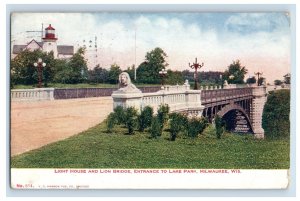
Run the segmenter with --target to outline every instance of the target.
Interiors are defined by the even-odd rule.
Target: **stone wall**
[[[64,89],[55,89],[54,92],[54,98],[57,99],[66,99],[83,98],[96,97],[111,96],[113,92],[114,91],[118,89],[116,88],[66,88]],[[151,92],[155,92],[159,90],[160,90],[160,86],[148,86],[146,87],[139,87],[140,90],[145,93]]]

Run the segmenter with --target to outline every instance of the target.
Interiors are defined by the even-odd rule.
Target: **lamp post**
[[[262,72],[258,72],[254,74],[258,76],[257,82],[257,86],[261,86],[260,85],[259,81],[260,75],[264,74]]]
[[[46,66],[46,63],[43,62],[41,58],[38,58],[38,61],[34,63],[34,66],[37,67],[38,71],[38,88],[41,88],[42,82],[42,68]]]
[[[223,78],[222,80],[223,76],[224,75],[220,74],[221,87],[222,89],[223,87]]]
[[[197,58],[195,58],[195,63],[192,64],[194,65],[190,65],[190,64],[189,62],[189,67],[192,67],[190,68],[195,69],[194,80],[195,80],[194,89],[197,90],[198,88],[198,75],[197,70],[204,66],[204,65],[203,61],[201,65],[198,63],[197,62]]]
[[[164,87],[164,80],[167,74],[167,71],[165,69],[161,69],[163,70],[159,71],[159,74],[161,78],[161,83],[163,89]]]

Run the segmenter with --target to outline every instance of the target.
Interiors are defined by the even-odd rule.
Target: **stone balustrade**
[[[163,90],[166,91],[179,91],[190,90],[190,86],[189,84],[185,84],[183,85],[167,85],[163,87]]]
[[[163,87],[160,91],[152,93],[140,93],[136,92],[132,93],[121,93],[117,91],[112,94],[114,104],[114,108],[118,106],[127,107],[135,107],[140,112],[144,107],[149,106],[153,108],[154,112],[156,112],[160,105],[166,104],[170,107],[170,112],[184,112],[189,115],[198,116],[200,117],[203,111],[204,107],[201,103],[201,90],[190,90],[190,86],[187,84],[181,86],[175,85],[177,86],[167,86]]]
[[[212,86],[200,86],[200,90],[213,90],[222,89],[222,86],[220,85],[214,85]]]
[[[54,88],[37,88],[33,89],[17,89],[11,90],[11,101],[21,101],[34,100],[38,101],[43,100],[54,100]]]

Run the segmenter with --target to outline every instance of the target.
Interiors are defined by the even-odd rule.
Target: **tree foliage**
[[[42,74],[42,82],[46,87],[48,82],[52,81],[54,74],[55,58],[54,60],[53,52],[47,53],[43,52],[40,50],[28,51],[30,50],[25,50],[20,53],[13,59],[12,59],[10,64],[11,68],[11,81],[13,85],[17,84],[21,84],[30,85],[37,84],[38,80],[38,76],[37,67],[34,66],[34,63],[37,62],[38,58],[41,58],[46,65],[47,66],[43,67]]]
[[[205,118],[198,118],[194,117],[190,119],[189,120],[187,126],[187,131],[188,137],[190,137],[194,139],[197,135],[202,133],[208,124],[208,120]]]
[[[216,115],[215,120],[216,135],[217,139],[221,139],[222,134],[223,134],[225,129],[224,128],[224,123],[222,119],[219,115]]]
[[[179,84],[180,85],[184,83],[184,79],[181,72],[179,71],[173,71],[169,70],[167,71],[166,84],[173,85]]]
[[[244,80],[245,74],[249,71],[245,68],[246,67],[241,65],[240,60],[235,60],[237,61],[233,61],[233,63],[229,65],[227,70],[224,73],[224,79],[228,81],[229,84],[243,84],[244,82]]]
[[[137,110],[133,107],[128,107],[127,109],[126,107],[125,114],[125,126],[126,126],[128,130],[128,134],[130,135],[134,134],[134,129],[137,123]]]
[[[158,109],[157,114],[158,119],[161,126],[161,129],[163,129],[163,128],[166,124],[169,118],[169,113],[170,109],[168,105],[166,104],[164,105],[160,105]]]
[[[282,81],[277,79],[278,80],[274,80],[274,85],[278,85],[276,86],[281,85],[284,83]]]
[[[119,75],[122,71],[120,67],[120,66],[115,63],[113,64],[112,64],[108,73],[108,77],[109,83],[113,84],[117,84],[118,83],[118,79]]]
[[[87,77],[88,72],[87,63],[86,59],[84,58],[85,50],[84,48],[79,48],[75,54],[73,55],[68,63],[68,67],[71,72],[70,80],[68,80],[72,83],[80,83],[84,81]]]
[[[223,72],[215,71],[201,71],[203,72],[198,72],[198,82],[202,85],[218,84],[221,85],[223,80],[222,78],[221,80],[221,74],[223,77]],[[185,70],[181,72],[184,81],[185,79],[189,80],[189,82],[194,82],[194,73],[193,71]]]
[[[53,53],[54,52],[47,53],[40,50],[28,51],[30,50],[25,50],[19,53],[15,58],[11,60],[11,78],[12,84],[21,84],[28,85],[37,84],[38,80],[38,75],[37,68],[33,66],[35,62],[37,62],[38,58],[41,58],[46,65],[43,69],[42,74],[42,81],[45,87],[49,82],[72,83],[79,83],[85,81],[87,77],[87,63],[84,57],[85,50],[83,48],[79,48],[77,52],[68,60],[64,59],[55,59]]]
[[[106,83],[108,80],[108,74],[109,74],[108,70],[107,70],[103,68],[99,66],[101,65],[97,65],[94,69],[88,71],[88,79],[89,83]]]
[[[153,117],[153,118],[151,122],[150,132],[151,138],[155,138],[156,139],[157,137],[162,135],[162,130],[159,120],[157,116]]]
[[[255,84],[256,82],[256,77],[254,76],[250,77],[246,80],[247,85],[248,84]]]
[[[145,58],[145,62],[141,63],[137,69],[137,76],[138,82],[143,83],[147,83],[156,84],[160,83],[159,71],[168,66],[167,62],[166,64],[166,60],[167,54],[160,48],[158,47],[153,50],[149,52],[147,52]]]
[[[289,138],[290,134],[290,119],[289,121],[290,113],[290,90],[279,90],[271,92],[270,93],[267,98],[267,101],[264,107],[262,119],[262,127],[264,128],[266,137],[271,139],[276,138]]]
[[[183,131],[185,129],[188,122],[188,120],[186,116],[179,113],[171,113],[170,116],[170,139],[171,141],[175,141],[176,138],[180,131]]]
[[[128,67],[126,67],[128,68],[124,71],[128,73],[130,77],[132,82],[134,82],[135,69],[135,65],[133,64],[132,66]]]
[[[286,84],[290,84],[290,78],[291,76],[289,72],[288,74],[284,75],[284,83]]]
[[[142,132],[148,127],[151,126],[151,122],[153,117],[153,111],[152,107],[148,106],[146,106],[141,112],[141,113],[138,117],[139,131]]]

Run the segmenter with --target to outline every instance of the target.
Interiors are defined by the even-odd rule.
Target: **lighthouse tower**
[[[55,29],[49,23],[49,25],[45,30],[45,36],[46,37],[42,38],[43,44],[43,51],[50,53],[52,50],[54,54],[54,58],[57,58],[58,54],[57,45],[56,40],[57,42],[57,38],[55,36]]]

